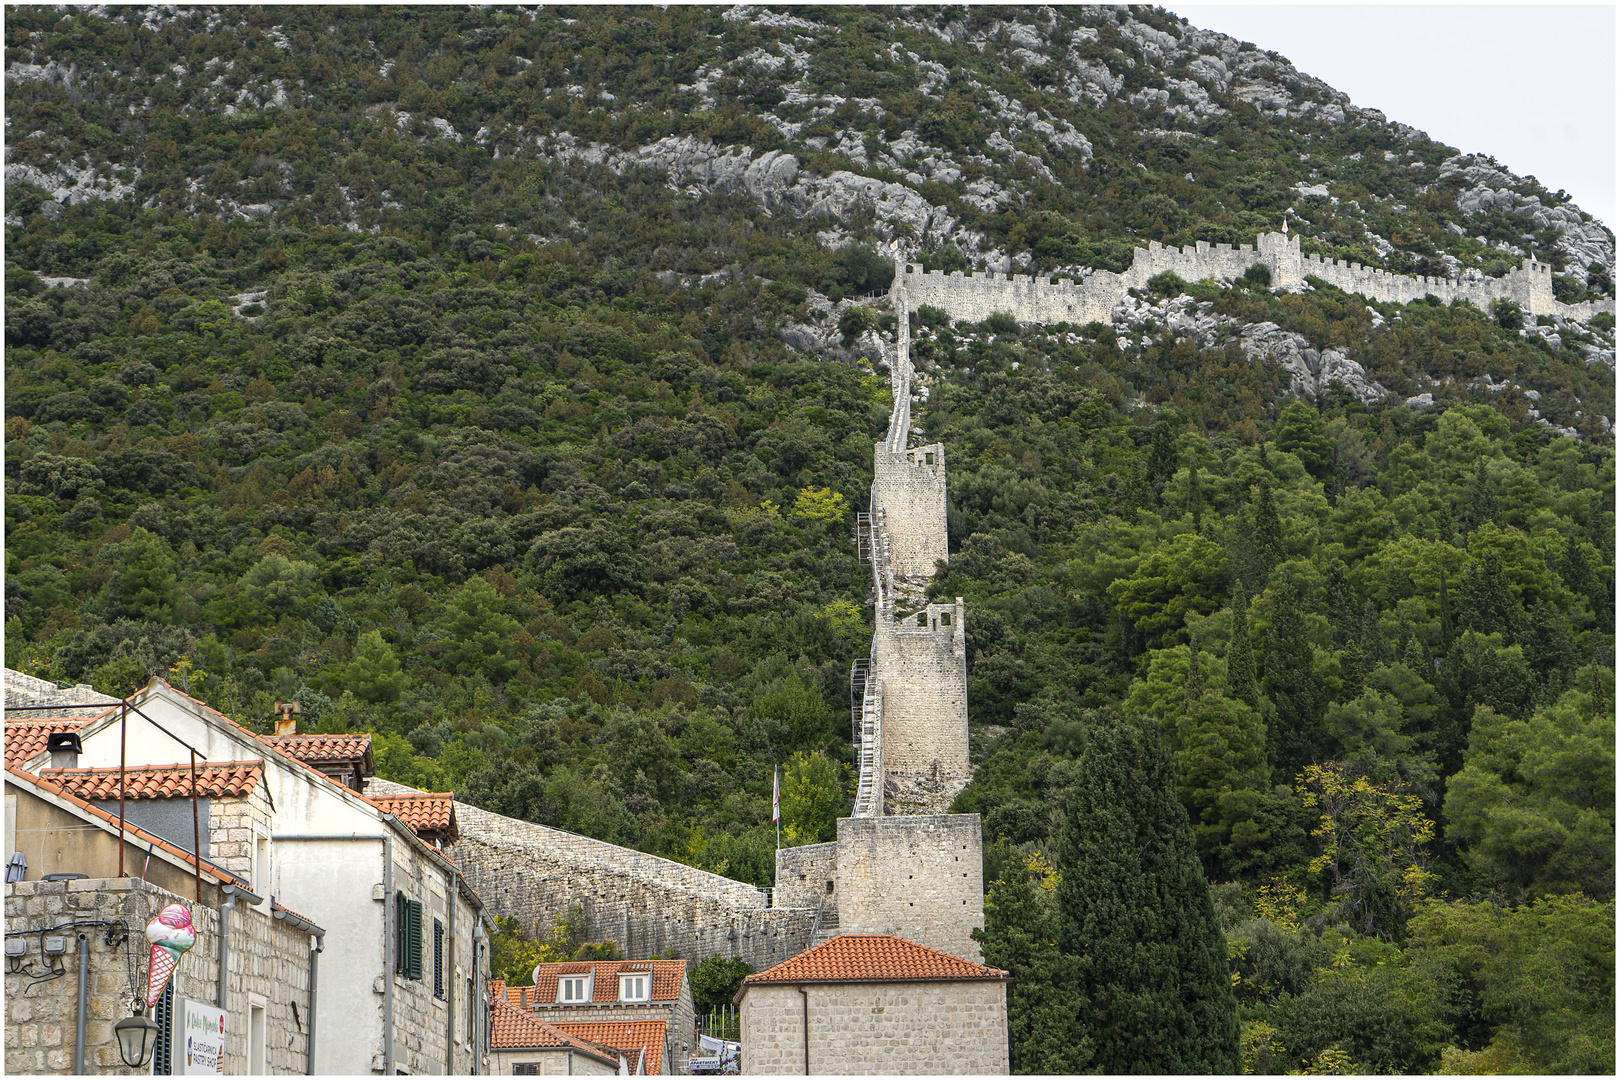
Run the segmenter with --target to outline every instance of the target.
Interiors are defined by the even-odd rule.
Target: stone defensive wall
[[[984,926],[982,840],[979,814],[959,815],[920,815],[838,819],[837,889],[840,926],[845,932],[890,933],[975,962],[983,962],[980,947],[970,932]]]
[[[871,511],[875,520],[881,512],[889,541],[889,569],[898,577],[928,579],[935,573],[935,562],[948,559],[946,520],[946,487],[944,445],[938,443],[909,450],[891,451],[884,442],[874,445],[874,479],[871,489]]]
[[[454,805],[461,837],[446,849],[495,916],[517,918],[532,935],[542,936],[573,907],[583,908],[586,939],[616,941],[627,959],[641,959],[672,953],[695,962],[714,955],[745,960],[757,971],[796,955],[808,946],[816,917],[816,907],[767,906],[768,894],[764,890],[662,858],[541,825],[515,820],[458,802]]]
[[[1257,263],[1269,267],[1273,288],[1299,288],[1310,275],[1351,293],[1357,293],[1379,301],[1407,303],[1432,295],[1446,303],[1462,299],[1485,311],[1494,300],[1513,300],[1527,313],[1585,320],[1600,311],[1614,312],[1612,299],[1568,305],[1553,298],[1551,265],[1528,258],[1501,278],[1475,280],[1405,276],[1355,263],[1301,254],[1299,238],[1276,232],[1259,235],[1256,246],[1198,243],[1177,249],[1154,242],[1134,250],[1132,266],[1121,275],[1097,270],[1077,282],[998,273],[924,272],[920,266],[897,262],[894,290],[898,310],[902,292],[911,304],[938,306],[957,319],[980,321],[997,311],[1009,312],[1020,322],[1046,323],[1108,321],[1127,289],[1144,287],[1152,277],[1169,270],[1191,283],[1207,279],[1228,283]]]
[[[964,601],[958,597],[954,604],[931,604],[914,615],[877,621],[872,650],[872,668],[884,687],[881,772],[888,788],[904,784],[903,778],[927,776],[934,783],[959,789],[972,775],[969,763]],[[893,799],[898,791],[885,791]]]

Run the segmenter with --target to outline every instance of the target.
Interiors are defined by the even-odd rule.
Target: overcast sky
[[[1612,5],[1229,5],[1165,3],[1195,26],[1220,32],[1285,56],[1297,68],[1348,94],[1355,105],[1381,109],[1387,117],[1427,132],[1431,138],[1466,152],[1494,155],[1511,173],[1534,176],[1550,191],[1565,189],[1579,207],[1615,228],[1615,92],[1616,16]]]

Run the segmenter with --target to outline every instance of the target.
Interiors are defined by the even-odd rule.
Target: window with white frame
[[[621,974],[619,1001],[624,1002],[644,1002],[649,1000],[649,976],[645,973]]]
[[[589,975],[567,975],[559,977],[558,983],[557,1002],[563,1004],[581,1004],[590,1001],[591,979]]]

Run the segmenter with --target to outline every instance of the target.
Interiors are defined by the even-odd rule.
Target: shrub
[[[1500,299],[1492,302],[1490,309],[1491,315],[1501,328],[1508,330],[1517,330],[1522,327],[1523,315],[1521,308],[1515,301]]]
[[[1146,284],[1151,294],[1168,297],[1179,295],[1186,290],[1187,284],[1181,277],[1172,271],[1164,271],[1150,278]]]
[[[982,326],[988,332],[1001,336],[1017,336],[1019,329],[1018,321],[1010,312],[995,311],[983,321]]]
[[[1262,263],[1255,263],[1245,270],[1242,276],[1242,280],[1258,287],[1269,288],[1271,284],[1271,272],[1268,266]]]

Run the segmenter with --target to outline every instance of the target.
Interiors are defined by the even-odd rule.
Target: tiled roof
[[[450,840],[458,834],[454,813],[454,792],[382,795],[367,796],[368,800],[385,812],[393,815],[420,834],[425,832],[441,834]]]
[[[549,1005],[556,1003],[558,976],[575,975],[596,971],[591,1004],[617,1003],[619,991],[618,974],[651,971],[650,1002],[672,1002],[679,998],[686,971],[686,960],[656,960],[634,962],[625,961],[542,964],[536,969],[537,981],[535,987],[507,987],[507,1000],[517,1003],[520,999],[519,992],[526,990],[528,1002]]]
[[[37,717],[23,720],[7,720],[4,725],[4,760],[6,765],[18,767],[26,760],[45,750],[49,735],[58,732],[73,731],[89,722],[90,717]]]
[[[661,1072],[667,1025],[663,1020],[642,1021],[608,1021],[592,1022],[558,1021],[550,1025],[567,1034],[594,1043],[613,1048],[623,1053],[632,1069],[636,1067],[645,1049],[645,1075],[655,1075]]]
[[[364,733],[335,735],[321,734],[309,734],[286,736],[258,736],[261,741],[307,764],[316,765],[333,762],[361,762],[364,770],[368,772],[372,769],[371,734]]]
[[[769,969],[747,976],[743,986],[767,983],[938,981],[965,980],[986,981],[1007,979],[1008,972],[974,963],[893,935],[883,934],[842,934]]]
[[[498,997],[492,1001],[490,1017],[490,1037],[492,1047],[502,1050],[523,1048],[556,1047],[571,1048],[598,1058],[611,1065],[617,1066],[620,1054],[618,1050],[564,1032],[552,1025],[544,1023],[512,1007]]]
[[[190,763],[178,763],[173,765],[128,767],[124,771],[124,798],[129,799],[187,798],[192,794]],[[204,797],[247,797],[262,780],[263,759],[250,760],[199,764],[196,769],[196,795]],[[72,769],[43,769],[40,775],[80,798],[92,801],[115,799],[119,797],[120,770],[116,768],[76,768]]]

